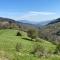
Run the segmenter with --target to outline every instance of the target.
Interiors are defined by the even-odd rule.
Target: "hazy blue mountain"
[[[18,20],[19,22],[26,23],[33,24],[37,24],[38,22],[26,20]]]
[[[51,21],[47,20],[49,21],[37,22],[33,21],[23,20],[19,20],[19,22],[25,23],[32,24],[39,27],[42,26],[43,26],[49,23]]]
[[[47,25],[50,21],[49,20],[47,21],[40,22],[35,25],[39,26],[43,26]]]

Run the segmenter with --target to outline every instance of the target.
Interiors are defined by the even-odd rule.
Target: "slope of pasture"
[[[41,42],[38,42],[30,41],[27,39],[24,38],[28,38],[26,34],[26,33],[21,31],[22,35],[23,36],[16,36],[16,35],[18,31],[17,30],[5,29],[4,30],[0,30],[0,60],[5,60],[3,59],[8,60],[55,60],[55,59],[59,60],[60,58],[60,56],[55,55],[57,56],[52,56],[48,58],[42,58],[44,57],[40,58],[39,58],[35,56],[32,54],[30,54],[30,53],[33,48],[33,47],[36,43],[41,45],[42,46],[48,51],[54,51],[54,50],[56,46],[51,43],[41,39],[40,38]],[[22,45],[22,48],[19,53],[18,51],[17,53],[16,48],[16,44],[19,43]]]

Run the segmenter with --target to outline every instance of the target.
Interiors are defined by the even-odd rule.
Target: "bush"
[[[44,48],[45,47],[38,45],[40,44],[35,44],[31,53],[38,57],[41,57],[46,55],[47,53]]]
[[[36,37],[35,42],[41,42],[43,41],[39,38],[37,38]]]
[[[32,38],[31,39],[31,40],[36,38],[37,36],[37,31],[34,29],[29,29],[27,32],[28,37]]]
[[[54,54],[60,54],[60,45],[59,43],[56,47]]]
[[[22,49],[22,44],[21,43],[17,43],[16,46],[16,51],[19,52],[20,52],[20,49]]]
[[[18,31],[16,36],[21,36],[23,35],[19,32]]]

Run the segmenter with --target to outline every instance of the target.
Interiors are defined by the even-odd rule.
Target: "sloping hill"
[[[4,29],[11,28],[9,29],[14,28],[18,28],[18,24],[16,24],[15,20],[7,18],[0,17],[0,29]]]
[[[12,19],[0,17],[0,29],[4,28],[3,29],[9,28],[12,29],[20,29],[24,31],[27,31],[29,29],[33,29],[31,28],[37,29],[39,28],[35,26],[35,25],[27,23],[20,22]]]
[[[60,18],[54,20],[49,23],[48,24],[48,25],[53,24],[60,22]]]
[[[15,22],[13,19],[6,18],[0,17],[0,22],[8,21]]]
[[[53,52],[56,47],[55,45],[50,42],[46,41],[42,39],[39,40],[42,42],[38,42],[30,41],[22,38],[28,38],[25,32],[21,31],[22,35],[23,36],[16,36],[16,34],[18,30],[4,29],[6,30],[0,30],[0,59],[3,60],[4,60],[4,58],[7,60],[57,60],[55,59],[59,60],[60,58],[60,56],[56,55],[50,56],[48,56],[48,58],[43,57],[41,58],[37,57],[30,53],[35,45],[38,44],[43,47],[44,47],[45,50],[51,52]],[[20,52],[17,52],[16,49],[16,44],[19,43],[21,44],[20,47],[22,46],[22,49],[21,47]]]
[[[42,28],[41,32],[42,36],[42,38],[46,38],[47,40],[52,41],[56,43],[60,43],[60,18],[57,19],[53,21],[52,21],[43,28]]]

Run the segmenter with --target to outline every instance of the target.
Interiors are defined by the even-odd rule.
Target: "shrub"
[[[37,36],[37,31],[33,29],[29,29],[27,32],[28,37],[32,38],[31,39],[31,40],[36,38]]]
[[[19,52],[20,52],[20,49],[22,49],[22,44],[21,43],[17,43],[16,46],[16,51]]]
[[[36,37],[35,42],[41,42],[43,41],[39,38],[37,38]]]
[[[38,45],[40,44],[35,44],[33,47],[33,49],[31,53],[35,55],[36,56],[41,57],[46,55],[47,53],[44,48],[45,47]]]
[[[16,36],[21,36],[23,35],[19,32],[18,31]]]
[[[60,54],[60,45],[59,43],[56,47],[54,54]]]

